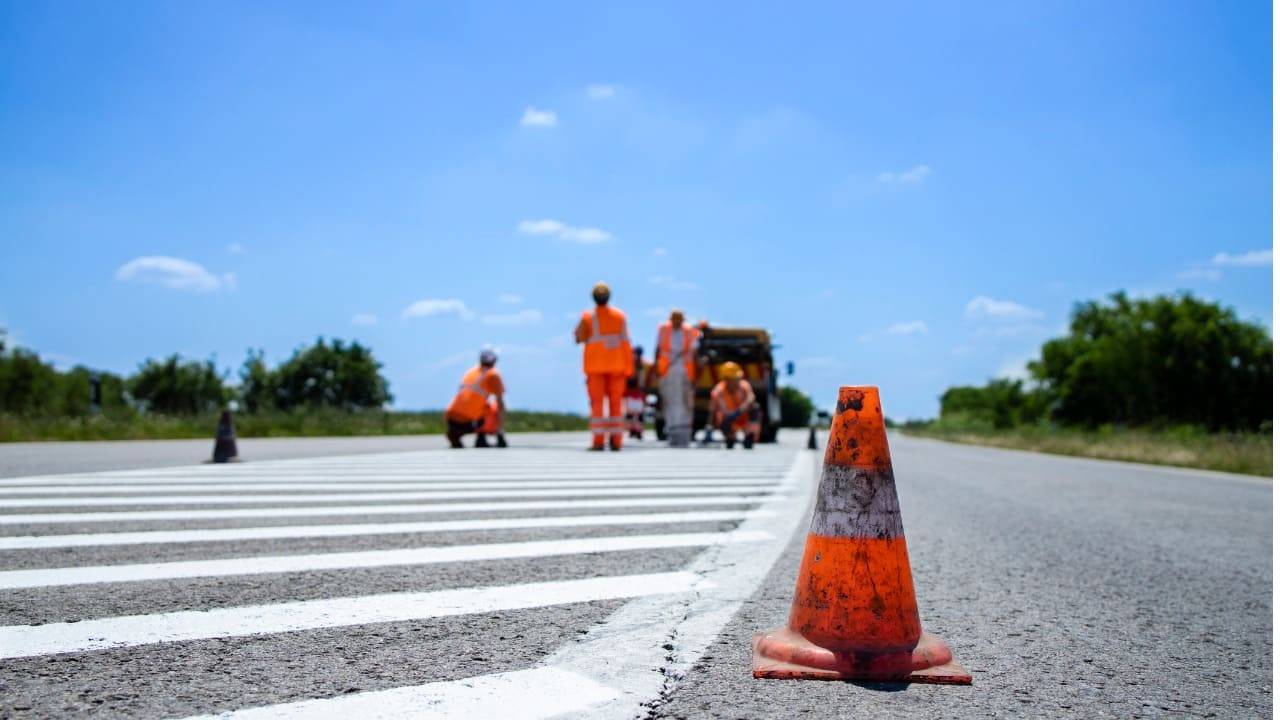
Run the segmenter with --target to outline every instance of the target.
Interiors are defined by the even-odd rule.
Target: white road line
[[[164,643],[247,636],[380,623],[397,622],[670,593],[681,593],[706,587],[694,572],[674,572],[423,592],[371,595],[218,609],[115,617],[69,623],[0,627],[0,658],[27,657]]]
[[[547,666],[493,675],[364,693],[355,696],[306,701],[207,715],[187,720],[268,720],[303,717],[313,720],[398,720],[427,717],[443,720],[470,720],[501,717],[505,720],[529,720],[557,716],[580,716],[583,711],[616,698],[618,692],[579,675]],[[513,705],[508,698],[522,697],[521,702]]]
[[[661,549],[770,540],[772,536],[760,531],[637,535],[427,547],[404,549],[268,556],[252,556],[224,559],[0,571],[0,590],[123,582],[134,582],[286,573],[453,563]]]
[[[682,481],[693,482],[709,479],[738,479],[746,481],[762,481],[777,478],[785,470],[763,471],[758,467],[740,470],[721,467],[709,467],[700,472],[674,471],[616,472],[606,468],[585,472],[531,472],[529,468],[501,469],[481,469],[466,473],[442,473],[436,468],[414,473],[385,473],[366,470],[334,473],[304,472],[285,474],[266,472],[214,474],[191,472],[151,475],[110,476],[97,474],[91,475],[0,478],[0,486],[6,493],[31,491],[35,489],[78,486],[105,487],[172,484],[200,486],[216,486],[239,483],[316,484],[386,482],[391,483],[444,482],[515,481],[573,482],[578,481]]]
[[[406,500],[451,500],[493,498],[656,496],[705,495],[723,493],[762,493],[770,491],[770,486],[752,485],[726,485],[722,486],[696,486],[657,488],[647,487],[625,488],[468,490],[362,493],[265,494],[255,495],[234,494],[228,495],[179,495],[72,498],[0,498],[1,508],[136,506],[155,505],[222,505],[235,504],[336,502]]]
[[[150,531],[32,536],[0,536],[0,550],[37,549],[207,542],[380,535],[409,533],[413,534],[539,528],[559,528],[610,525],[645,525],[702,522],[735,521],[772,515],[772,510],[736,510],[732,511],[694,511],[679,513],[652,513],[481,519],[469,520],[421,522],[274,526],[163,531]]]
[[[463,490],[539,488],[545,489],[614,488],[630,487],[657,488],[671,487],[762,486],[777,485],[776,477],[747,480],[740,478],[709,478],[674,480],[661,479],[647,480],[620,480],[598,476],[580,481],[513,480],[450,482],[429,480],[394,482],[260,482],[201,484],[188,483],[166,484],[133,484],[108,486],[95,484],[39,487],[0,487],[0,496],[57,496],[74,495],[97,496],[129,493],[180,492],[277,491],[306,492],[342,490],[357,491],[410,490]]]
[[[627,508],[738,505],[772,502],[782,499],[783,495],[776,493],[767,495],[724,495],[704,497],[601,499],[494,502],[469,502],[414,504],[381,504],[359,505],[190,510],[161,510],[0,514],[0,525],[137,521],[264,518],[425,514],[602,508]]]
[[[789,473],[790,482],[804,483],[810,492],[795,495],[775,517],[748,521],[742,529],[765,530],[780,540],[767,546],[710,548],[688,567],[707,582],[693,599],[653,597],[633,600],[580,640],[563,646],[536,669],[555,671],[552,677],[563,678],[566,672],[572,678],[561,682],[603,686],[607,691],[573,711],[573,715],[618,720],[637,717],[645,703],[659,696],[666,682],[683,676],[768,573],[810,505],[817,463],[814,454],[801,451]],[[455,681],[240,710],[218,716],[234,720],[298,718],[377,717],[384,700],[447,693],[460,682],[483,688],[491,708],[522,708],[526,698],[540,694],[512,673],[499,673]],[[563,716],[563,711],[529,706],[530,712],[519,717],[530,720]],[[428,716],[427,708],[413,708],[397,717]]]

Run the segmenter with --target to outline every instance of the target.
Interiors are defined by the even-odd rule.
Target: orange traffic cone
[[[788,625],[753,636],[753,675],[757,678],[825,679],[970,684],[973,678],[954,659],[945,642],[921,629],[878,390],[875,386],[843,386],[840,391],[826,451],[813,519],[810,527]]]
[[[221,414],[217,428],[212,460],[213,463],[239,462],[234,426],[230,410],[223,410]]]

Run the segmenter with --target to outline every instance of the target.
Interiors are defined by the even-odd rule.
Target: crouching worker
[[[711,398],[712,422],[724,435],[726,448],[731,449],[735,446],[738,430],[743,431],[743,447],[750,450],[758,439],[760,431],[761,411],[749,382],[744,379],[744,374],[740,366],[733,362],[726,362],[719,367],[720,382],[712,389]]]
[[[465,372],[456,395],[446,411],[447,436],[452,448],[462,448],[462,436],[476,432],[475,448],[489,447],[488,435],[495,434],[497,447],[503,448],[507,446],[503,430],[505,422],[504,386],[501,377],[495,368],[497,357],[495,352],[487,349],[480,352],[479,365]]]

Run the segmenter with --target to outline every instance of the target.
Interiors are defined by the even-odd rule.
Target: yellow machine
[[[774,363],[772,343],[768,331],[762,328],[716,327],[703,324],[700,328],[702,335],[696,351],[698,366],[695,388],[694,430],[706,427],[709,421],[710,392],[717,382],[716,369],[722,363],[732,361],[740,366],[753,389],[762,412],[760,442],[775,442],[781,419],[781,405],[778,393],[778,371]],[[654,424],[660,439],[666,439],[660,401],[654,410]],[[657,388],[650,388],[649,392],[657,396]]]

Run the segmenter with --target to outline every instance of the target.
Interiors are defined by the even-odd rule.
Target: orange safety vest
[[[446,416],[468,420],[474,420],[482,418],[486,412],[489,392],[484,382],[490,372],[497,372],[490,368],[476,366],[465,373],[456,395],[446,411]]]
[[[625,314],[621,311],[606,305],[583,313],[582,319],[589,327],[589,335],[584,344],[583,367],[585,373],[590,374],[602,373],[629,376],[634,372],[632,348],[627,331]]]
[[[673,352],[672,345],[672,335],[674,331],[670,321],[662,324],[659,329],[657,352],[657,372],[660,377],[664,377],[673,362],[683,361],[687,374],[691,381],[696,379],[696,364],[693,352],[694,344],[698,338],[698,329],[683,324],[679,332],[682,337],[680,347]]]
[[[738,381],[737,393],[729,392],[729,381],[721,381],[712,389],[711,396],[715,408],[727,413],[733,412],[754,399],[754,393],[747,381],[743,379]]]

